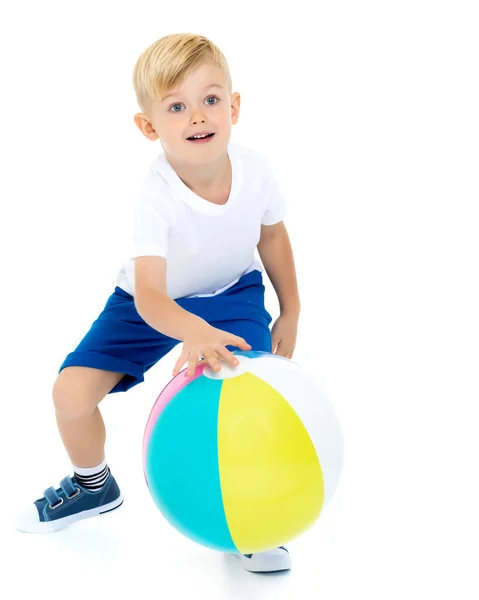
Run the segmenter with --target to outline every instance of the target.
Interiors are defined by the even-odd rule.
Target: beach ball
[[[206,364],[199,364],[193,377],[186,377],[186,369],[176,376],[159,395],[148,418],[143,441],[143,463],[145,479],[154,502],[168,522],[181,533],[193,541],[218,551],[247,554],[269,550],[284,544],[309,529],[329,503],[337,487],[343,463],[343,439],[336,414],[315,380],[293,361],[266,352],[234,351],[240,365],[234,367],[222,362],[222,369],[217,373]]]

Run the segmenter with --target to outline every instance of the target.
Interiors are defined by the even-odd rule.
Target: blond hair
[[[228,65],[225,57],[216,45],[206,37],[190,33],[184,34],[170,34],[158,40],[149,46],[139,57],[133,70],[133,84],[139,106],[144,110],[148,107],[151,100],[159,100],[170,90],[181,83],[184,79],[202,64],[209,63],[219,66],[225,74],[230,94],[232,90],[232,83]]]

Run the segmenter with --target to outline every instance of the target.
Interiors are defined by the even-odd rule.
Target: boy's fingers
[[[281,343],[281,339],[279,338],[272,338],[272,345],[273,353],[279,347]]]
[[[217,357],[213,355],[207,359],[207,361],[209,365],[213,370],[217,372],[221,370],[221,366]]]
[[[236,366],[239,362],[236,356],[226,348],[224,347],[219,347],[217,351],[220,355],[223,358],[234,366]]]
[[[204,361],[206,361],[209,366],[215,371],[219,371],[221,367],[220,367],[219,363],[218,358],[214,350],[210,348],[203,350]]]
[[[174,368],[173,372],[173,376],[176,376],[179,372],[181,368],[184,364],[186,362],[187,356],[185,351],[183,351],[177,361]]]
[[[199,356],[197,352],[193,352],[189,354],[188,359],[188,370],[187,375],[189,376],[193,376],[196,370],[197,365],[199,360]]]
[[[286,347],[285,345],[280,342],[275,352],[274,353],[278,355],[286,358],[291,359],[294,350],[290,347]]]
[[[227,341],[227,345],[233,345],[243,350],[249,350],[253,347],[245,341],[243,338],[236,336],[231,336]]]

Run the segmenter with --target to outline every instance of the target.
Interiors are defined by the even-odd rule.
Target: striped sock
[[[109,475],[110,471],[105,458],[101,464],[95,467],[85,468],[77,467],[73,465],[74,471],[74,475],[78,482],[82,487],[92,491],[97,491],[101,489]]]

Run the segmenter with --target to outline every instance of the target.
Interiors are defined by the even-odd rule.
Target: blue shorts
[[[68,354],[59,371],[69,366],[80,366],[100,369],[126,374],[123,378],[109,393],[126,391],[144,380],[144,373],[153,366],[180,342],[162,334],[147,324],[138,314],[133,297],[117,286],[99,316],[73,353]],[[242,337],[256,350],[272,352],[270,325],[272,318],[264,306],[264,288],[261,271],[255,270],[242,277],[234,286],[215,296],[195,298],[183,298],[175,300],[179,306],[203,319],[215,327]],[[227,346],[232,352],[238,348]]]

